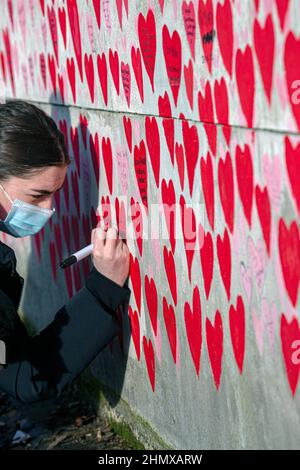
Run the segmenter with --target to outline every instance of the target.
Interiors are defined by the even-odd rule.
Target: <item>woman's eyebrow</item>
[[[30,191],[32,191],[37,192],[41,194],[48,195],[52,194],[55,191],[50,191],[43,189],[30,189]],[[63,186],[63,184],[61,187],[56,190],[56,191],[60,190]]]

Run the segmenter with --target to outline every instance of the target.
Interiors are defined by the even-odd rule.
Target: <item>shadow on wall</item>
[[[72,126],[70,112],[67,106],[58,106],[54,104],[57,99],[52,94],[49,100],[51,106],[51,115],[64,135],[70,157],[72,162],[68,168],[63,188],[54,197],[56,212],[45,227],[37,234],[31,238],[31,245],[25,289],[23,293],[23,306],[25,312],[30,312],[30,318],[37,327],[39,331],[47,326],[53,319],[58,310],[70,300],[84,285],[84,281],[93,266],[90,256],[68,268],[63,270],[58,266],[61,260],[90,243],[91,231],[101,218],[97,209],[100,203],[100,197],[96,180],[96,176],[99,172],[100,160],[95,169],[95,148],[93,138],[88,128],[88,121],[82,115],[76,126]],[[92,368],[97,368],[101,362],[101,373],[96,375],[100,381],[114,391],[113,395],[105,396],[111,406],[115,406],[118,402],[121,395],[127,363],[128,351],[130,343],[130,326],[128,312],[128,305],[123,304],[116,311],[116,315],[121,327],[119,336],[114,338],[99,354],[92,362]],[[54,358],[56,366],[55,375],[55,380],[59,381],[66,368],[59,354],[60,344],[57,344]]]

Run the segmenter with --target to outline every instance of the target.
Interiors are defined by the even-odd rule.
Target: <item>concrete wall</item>
[[[57,308],[79,289],[90,266],[88,261],[62,273],[56,266],[61,258],[89,242],[90,229],[106,209],[128,232],[128,245],[132,254],[130,285],[132,291],[129,312],[118,312],[123,319],[123,336],[114,340],[89,368],[95,379],[122,397],[111,401],[112,407],[140,416],[166,444],[177,449],[226,448],[300,448],[299,342],[300,338],[299,309],[300,255],[299,215],[300,207],[300,109],[299,104],[300,14],[298,1],[203,0],[187,2],[166,0],[79,0],[1,1],[0,32],[1,95],[21,97],[39,104],[56,119],[67,140],[73,162],[64,188],[56,198],[57,214],[42,232],[28,241],[2,237],[17,249],[20,269],[27,279],[22,306],[24,314],[39,330],[52,319]],[[161,203],[176,204],[175,226],[168,224]],[[190,215],[194,232],[189,240],[185,215]],[[151,229],[159,227],[158,215],[161,230],[157,239],[151,238]],[[139,208],[142,218],[134,220],[134,210]],[[132,236],[140,229],[143,223],[144,234],[138,237]]]

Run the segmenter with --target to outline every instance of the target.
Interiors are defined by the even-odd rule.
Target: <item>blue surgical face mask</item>
[[[56,208],[48,209],[37,206],[18,199],[12,200],[7,193],[1,184],[0,185],[1,189],[12,203],[12,205],[4,221],[0,219],[0,230],[15,237],[23,237],[35,234],[40,231],[54,213]]]

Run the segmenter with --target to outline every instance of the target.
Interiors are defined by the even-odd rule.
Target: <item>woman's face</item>
[[[0,181],[3,187],[13,202],[15,199],[19,199],[28,203],[49,209],[53,208],[53,199],[54,193],[62,187],[64,182],[68,165],[62,166],[51,166],[43,168],[39,173],[33,175],[29,178],[12,177],[4,182]],[[4,220],[11,207],[12,204],[0,187],[0,219]]]

